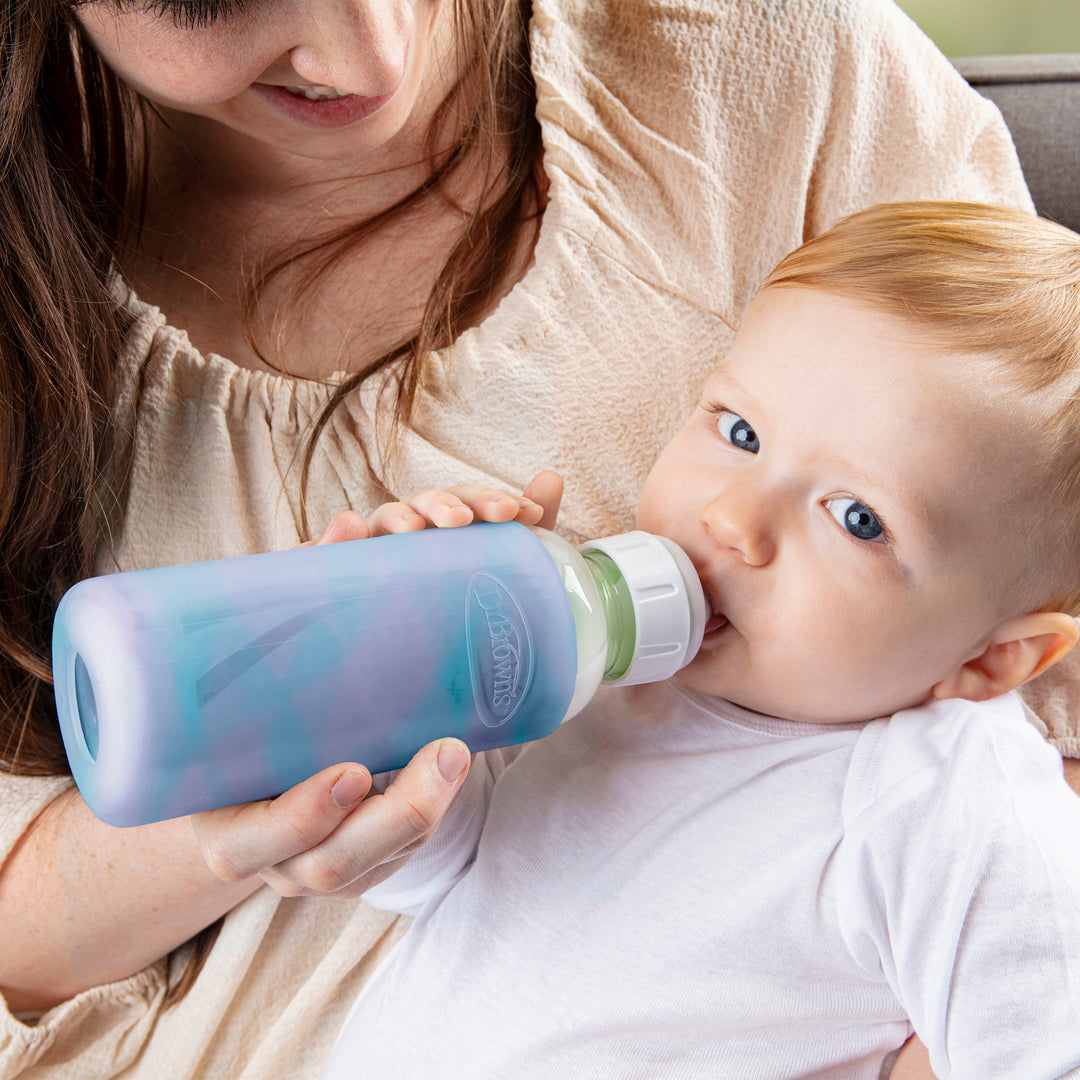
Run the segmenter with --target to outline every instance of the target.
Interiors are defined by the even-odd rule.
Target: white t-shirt
[[[1015,695],[988,703],[940,702],[865,725],[807,725],[754,715],[673,682],[602,692],[588,711],[519,753],[480,761],[446,829],[399,874],[368,894],[374,904],[417,914],[417,920],[355,1003],[323,1080],[367,1077],[540,1078],[872,1078],[914,1028],[926,1044],[938,1079],[1035,1080],[1080,1074],[1080,803],[1064,784],[1059,756],[1027,722]]]

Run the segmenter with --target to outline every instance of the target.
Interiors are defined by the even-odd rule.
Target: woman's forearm
[[[0,958],[0,987],[12,1010],[46,1009],[89,987],[127,977],[164,956],[222,915],[263,884],[258,878],[227,884],[207,869],[189,820],[180,819],[133,829],[116,829],[97,820],[73,788],[51,804],[24,836],[0,870],[0,925],[8,928]]]
[[[95,818],[74,788],[56,801],[35,822],[0,869],[0,925],[6,929],[0,954],[0,988],[14,1010],[45,1008],[65,1000],[84,989],[131,975],[163,957],[266,883],[282,895],[356,897],[395,871],[437,828],[468,774],[470,751],[458,740],[446,737],[423,747],[384,793],[369,796],[370,774],[355,762],[326,767],[276,798],[131,829],[114,829]]]

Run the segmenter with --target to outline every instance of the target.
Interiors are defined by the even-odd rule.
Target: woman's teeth
[[[281,88],[296,96],[302,96],[312,101],[330,100],[349,95],[331,86],[284,86]]]

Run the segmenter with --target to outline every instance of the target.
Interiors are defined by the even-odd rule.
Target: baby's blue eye
[[[757,454],[760,449],[760,443],[756,433],[749,423],[734,413],[725,410],[718,413],[716,423],[719,433],[733,445],[750,453]]]
[[[849,497],[828,500],[825,505],[832,516],[853,536],[862,540],[884,542],[885,538],[883,526],[873,510],[860,501]]]

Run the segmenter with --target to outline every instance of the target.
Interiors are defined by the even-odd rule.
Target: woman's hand
[[[384,793],[370,794],[371,776],[362,764],[344,763],[329,767],[276,798],[194,815],[192,820],[207,867],[224,882],[241,882],[257,876],[282,895],[358,896],[390,874],[431,835],[448,810],[469,768],[469,751],[459,740],[446,738],[423,747]],[[520,495],[481,485],[465,485],[442,491],[428,491],[404,501],[384,504],[366,518],[350,511],[337,516],[316,545],[437,527],[456,527],[479,521],[554,525],[562,493],[562,479],[556,472],[540,472]]]
[[[363,766],[354,763],[329,767],[276,798],[198,814],[191,819],[208,868],[224,882],[241,882],[257,876],[283,896],[315,895],[358,896],[387,876],[430,836],[449,808],[467,772],[470,761],[469,751],[458,739],[446,738],[423,747],[383,794],[370,794],[371,776]]]

